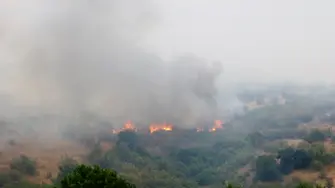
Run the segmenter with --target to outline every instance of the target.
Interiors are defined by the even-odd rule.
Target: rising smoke
[[[111,121],[123,122],[129,119],[144,125],[153,122],[169,121],[179,125],[194,126],[200,122],[214,120],[219,115],[216,100],[217,92],[215,86],[215,82],[222,70],[220,62],[209,63],[205,60],[197,57],[188,55],[169,62],[164,61],[154,55],[144,52],[138,45],[143,37],[151,37],[146,35],[149,30],[157,24],[158,18],[150,2],[142,0],[116,0],[110,1],[96,0],[92,1],[84,0],[74,0],[22,1],[2,0],[0,4],[2,15],[0,15],[0,27],[4,30],[0,33],[1,49],[0,59],[3,67],[6,83],[1,89],[10,93],[14,101],[21,104],[47,111],[73,115],[87,112],[103,117],[108,117]]]

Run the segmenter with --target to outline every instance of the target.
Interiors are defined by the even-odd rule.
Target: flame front
[[[153,133],[159,131],[171,131],[173,130],[173,126],[170,124],[165,123],[163,124],[151,124],[149,128],[150,133]]]
[[[117,134],[123,131],[137,131],[137,130],[133,123],[131,122],[133,121],[128,120],[130,121],[128,121],[124,124],[123,128],[117,129],[113,129],[112,132],[113,134]]]
[[[126,130],[131,130],[136,131],[136,129],[134,125],[131,121],[127,121],[124,125],[123,129]]]
[[[153,133],[159,131],[171,131],[173,130],[173,126],[170,124],[166,123],[158,124],[154,123],[150,125],[149,128],[150,133]],[[123,128],[117,129],[113,129],[112,132],[113,134],[117,134],[123,131],[137,131],[137,129],[131,121],[127,121],[124,125]],[[223,122],[220,120],[215,120],[214,123],[213,127],[209,128],[208,131],[209,132],[214,132],[220,129],[223,129]],[[205,129],[201,127],[199,127],[195,129],[198,132],[203,132]]]
[[[223,123],[221,120],[215,120],[214,125],[213,127],[209,129],[209,132],[214,132],[218,130],[219,129],[223,129],[223,125],[222,127]]]

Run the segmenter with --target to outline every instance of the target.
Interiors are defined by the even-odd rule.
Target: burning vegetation
[[[117,134],[123,131],[132,131],[136,132],[137,130],[137,129],[134,125],[132,121],[127,121],[122,128],[118,129],[113,129],[112,132],[113,134]]]
[[[224,123],[220,120],[215,120],[214,123],[214,125],[208,129],[208,132],[216,132],[218,130],[223,129],[223,125]],[[198,127],[197,129],[196,127],[196,131],[199,132],[203,132],[206,130],[202,127]]]
[[[173,125],[165,122],[160,124],[158,123],[154,123],[150,124],[148,129],[149,129],[150,134],[152,134],[159,131],[173,131],[174,127]],[[138,131],[138,127],[137,129],[132,121],[127,121],[123,126],[122,128],[117,129],[113,129],[112,132],[113,134],[117,134],[123,131],[132,131],[136,132]],[[224,123],[220,120],[215,120],[213,126],[208,128],[208,132],[215,132],[218,130],[223,129],[223,125]],[[196,132],[204,132],[206,129],[202,127],[198,127],[197,129],[196,127]]]
[[[172,131],[173,129],[173,125],[165,122],[161,124],[155,123],[154,123],[149,126],[149,132],[152,133],[159,131]],[[118,129],[113,129],[112,132],[113,134],[117,134],[123,131],[132,131],[137,132],[138,129],[135,126],[132,122],[133,121],[127,121],[122,128]]]
[[[153,133],[159,131],[171,131],[173,130],[173,126],[170,124],[165,123],[161,124],[151,124],[149,128],[150,133]]]
[[[223,123],[221,120],[217,120],[214,122],[214,126],[210,129],[209,128],[209,132],[214,132],[218,130],[219,129],[223,129],[223,125],[222,127]]]

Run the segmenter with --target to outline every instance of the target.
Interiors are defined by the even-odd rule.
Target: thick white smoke
[[[17,103],[24,104],[45,111],[72,114],[87,112],[110,118],[113,121],[124,121],[128,119],[145,124],[150,122],[171,121],[179,125],[192,126],[202,121],[209,121],[219,115],[217,110],[215,80],[221,74],[221,63],[209,63],[202,59],[192,56],[182,57],[172,62],[165,62],[155,55],[144,53],[137,44],[150,28],[154,26],[158,19],[149,2],[142,0],[116,0],[110,1],[96,0],[92,1],[78,0],[19,1],[3,0],[0,4],[0,26],[3,30],[0,34],[1,48],[0,60],[4,71],[3,76],[5,81],[1,89],[8,92]]]

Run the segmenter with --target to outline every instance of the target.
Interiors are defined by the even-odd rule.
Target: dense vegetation
[[[311,184],[299,184],[299,180],[287,180],[294,171],[311,171],[320,172],[319,179],[325,182],[323,186],[332,187],[332,181],[324,169],[335,161],[335,151],[329,148],[335,138],[331,128],[334,121],[335,102],[332,98],[329,91],[311,95],[290,90],[284,92],[257,92],[245,91],[240,94],[246,105],[251,101],[257,100],[259,107],[247,110],[243,115],[239,114],[224,124],[224,129],[213,132],[197,132],[192,129],[185,129],[177,128],[170,132],[161,131],[150,134],[146,132],[122,131],[116,135],[108,133],[104,128],[110,128],[109,124],[104,123],[100,132],[91,136],[73,135],[64,138],[83,144],[91,150],[83,160],[92,166],[79,165],[75,160],[66,157],[59,165],[59,172],[57,177],[50,177],[55,187],[103,187],[107,184],[111,187],[133,187],[146,188],[183,187],[187,188],[206,187],[278,187],[311,187],[316,186]],[[12,161],[9,171],[0,173],[0,187],[40,187],[40,185],[34,185],[25,181],[25,176],[33,176],[37,174],[36,162],[28,156],[21,156]],[[277,103],[277,96],[270,100],[262,100],[267,96],[272,95],[285,97],[286,103]],[[292,145],[286,140],[295,140],[300,142]],[[101,145],[106,143],[111,146],[106,149]],[[331,126],[323,128],[321,124],[328,124]],[[102,122],[96,122],[97,128]],[[223,185],[228,180],[229,184]],[[52,185],[42,185],[47,187]]]

